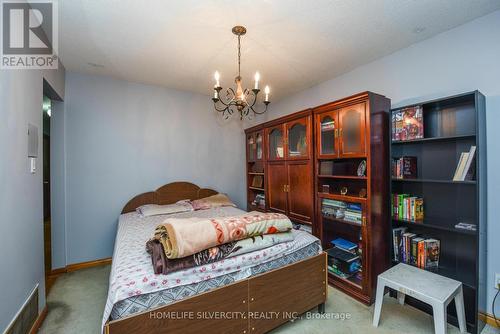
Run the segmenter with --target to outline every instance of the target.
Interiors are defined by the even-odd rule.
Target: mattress
[[[109,282],[108,296],[103,317],[103,326],[109,318],[117,319],[160,306],[219,287],[319,254],[322,250],[318,239],[306,232],[300,231],[293,231],[295,237],[294,241],[280,244],[261,250],[230,258],[207,265],[186,269],[166,275],[155,275],[153,271],[150,256],[145,249],[145,243],[154,233],[155,227],[169,217],[218,217],[244,214],[244,211],[230,207],[224,207],[170,215],[156,216],[144,218],[134,212],[120,215]]]

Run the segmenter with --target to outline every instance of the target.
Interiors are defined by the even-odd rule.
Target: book
[[[404,233],[408,230],[406,227],[397,227],[399,228],[395,228],[392,230],[393,238],[393,250],[394,260],[396,261],[400,261],[400,250],[402,235]]]
[[[436,268],[439,266],[440,244],[440,241],[436,239],[427,239],[424,241],[425,253],[425,258],[424,267],[425,269]]]
[[[403,156],[405,157],[397,158],[393,159],[392,168],[392,175],[394,178],[405,179],[413,179],[417,178],[417,157],[407,156]]]
[[[454,174],[453,181],[461,181],[461,177],[465,168],[465,164],[467,163],[468,153],[464,152],[462,152]]]
[[[331,241],[331,242],[334,246],[342,249],[348,251],[352,251],[356,249],[357,248],[357,244],[354,243],[342,238],[338,238],[336,239]]]
[[[471,166],[474,159],[476,148],[476,146],[471,146],[470,150],[468,154],[467,160],[465,164],[464,170],[460,178],[461,181],[465,181],[467,175],[471,173],[468,172],[471,170]]]
[[[391,122],[392,120],[392,141],[404,141],[411,140],[420,139],[424,137],[424,130],[423,111],[422,106],[414,106],[401,109],[393,112]]]

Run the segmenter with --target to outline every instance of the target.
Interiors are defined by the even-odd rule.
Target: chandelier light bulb
[[[260,75],[259,72],[256,72],[255,77],[255,89],[258,89],[258,84],[260,79]]]
[[[265,90],[265,100],[266,102],[269,101],[269,96],[270,90],[269,86],[266,85]]]
[[[216,81],[216,87],[220,87],[220,81],[219,83],[220,77],[220,75],[218,71],[216,71],[214,75],[214,77]]]

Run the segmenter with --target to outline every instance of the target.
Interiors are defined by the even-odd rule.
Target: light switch
[[[30,170],[31,174],[35,174],[36,170],[36,158],[31,157],[29,158],[30,160]]]

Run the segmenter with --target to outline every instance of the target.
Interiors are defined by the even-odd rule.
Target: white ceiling
[[[232,26],[240,24],[246,26],[249,32],[242,38],[242,74],[245,87],[251,87],[255,70],[260,72],[263,84],[271,85],[271,98],[275,100],[307,88],[419,41],[496,10],[500,8],[500,1],[496,0],[262,0],[185,0],[171,1],[151,0],[147,1],[129,0],[60,0],[60,54],[65,67],[71,71],[109,75],[126,80],[209,94],[214,84],[213,74],[216,69],[221,73],[221,84],[225,87],[232,84],[237,71],[236,52],[236,37],[231,32]],[[97,67],[88,63],[102,65]]]

